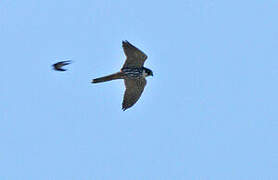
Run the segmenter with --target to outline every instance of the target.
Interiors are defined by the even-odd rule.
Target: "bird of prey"
[[[122,41],[122,45],[125,55],[126,55],[126,59],[124,64],[120,71],[110,75],[98,78],[92,80],[92,83],[97,83],[109,81],[117,79],[124,79],[125,86],[126,88],[122,104],[122,110],[124,111],[129,108],[131,107],[137,102],[141,95],[143,91],[146,84],[146,80],[145,77],[149,76],[153,76],[153,72],[149,69],[144,67],[144,63],[147,58],[147,55],[127,41]]]
[[[54,70],[59,71],[66,71],[66,69],[61,68],[66,65],[68,65],[72,62],[69,60],[65,61],[58,62],[52,65]]]

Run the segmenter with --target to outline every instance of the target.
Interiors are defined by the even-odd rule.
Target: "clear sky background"
[[[88,0],[79,1],[69,0],[49,0],[45,1],[31,0],[3,0],[0,4],[0,101],[0,180],[164,180],[278,180],[278,174],[278,50],[278,2],[273,0],[174,0],[170,1]],[[121,67],[125,59],[121,44],[121,40],[127,40],[145,52],[148,56],[145,66],[153,70],[155,76],[148,78],[148,83],[141,98],[135,106],[123,112],[121,106],[124,89],[124,82],[119,80],[101,84],[91,84],[91,79],[118,71]],[[63,72],[53,71],[51,65],[55,62],[68,59],[75,61]]]

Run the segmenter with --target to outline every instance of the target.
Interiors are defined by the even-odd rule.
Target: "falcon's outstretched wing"
[[[137,102],[141,95],[143,91],[146,84],[146,79],[144,78],[137,79],[133,79],[125,78],[124,80],[126,88],[123,101],[122,104],[122,109],[125,110],[131,107]]]
[[[145,54],[140,50],[127,41],[123,41],[122,44],[122,46],[124,50],[124,52],[127,58],[123,66],[123,68],[128,67],[142,67],[144,63],[147,58],[147,55]]]

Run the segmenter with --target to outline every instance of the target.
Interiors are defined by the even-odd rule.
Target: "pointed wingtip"
[[[63,72],[68,70],[66,69],[58,68],[54,67],[53,70]]]
[[[73,61],[72,60],[68,60],[64,62],[66,63],[64,64],[68,65],[73,63]]]

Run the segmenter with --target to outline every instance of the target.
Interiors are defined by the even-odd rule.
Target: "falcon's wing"
[[[131,44],[127,41],[123,41],[122,44],[123,49],[126,56],[126,60],[123,66],[123,68],[128,67],[142,67],[144,63],[147,58],[147,55],[145,54],[140,50]]]
[[[122,109],[125,110],[129,108],[135,104],[137,102],[141,95],[143,91],[146,84],[146,79],[144,78],[137,79],[133,79],[125,78],[124,80],[126,88],[123,101],[122,104]]]

